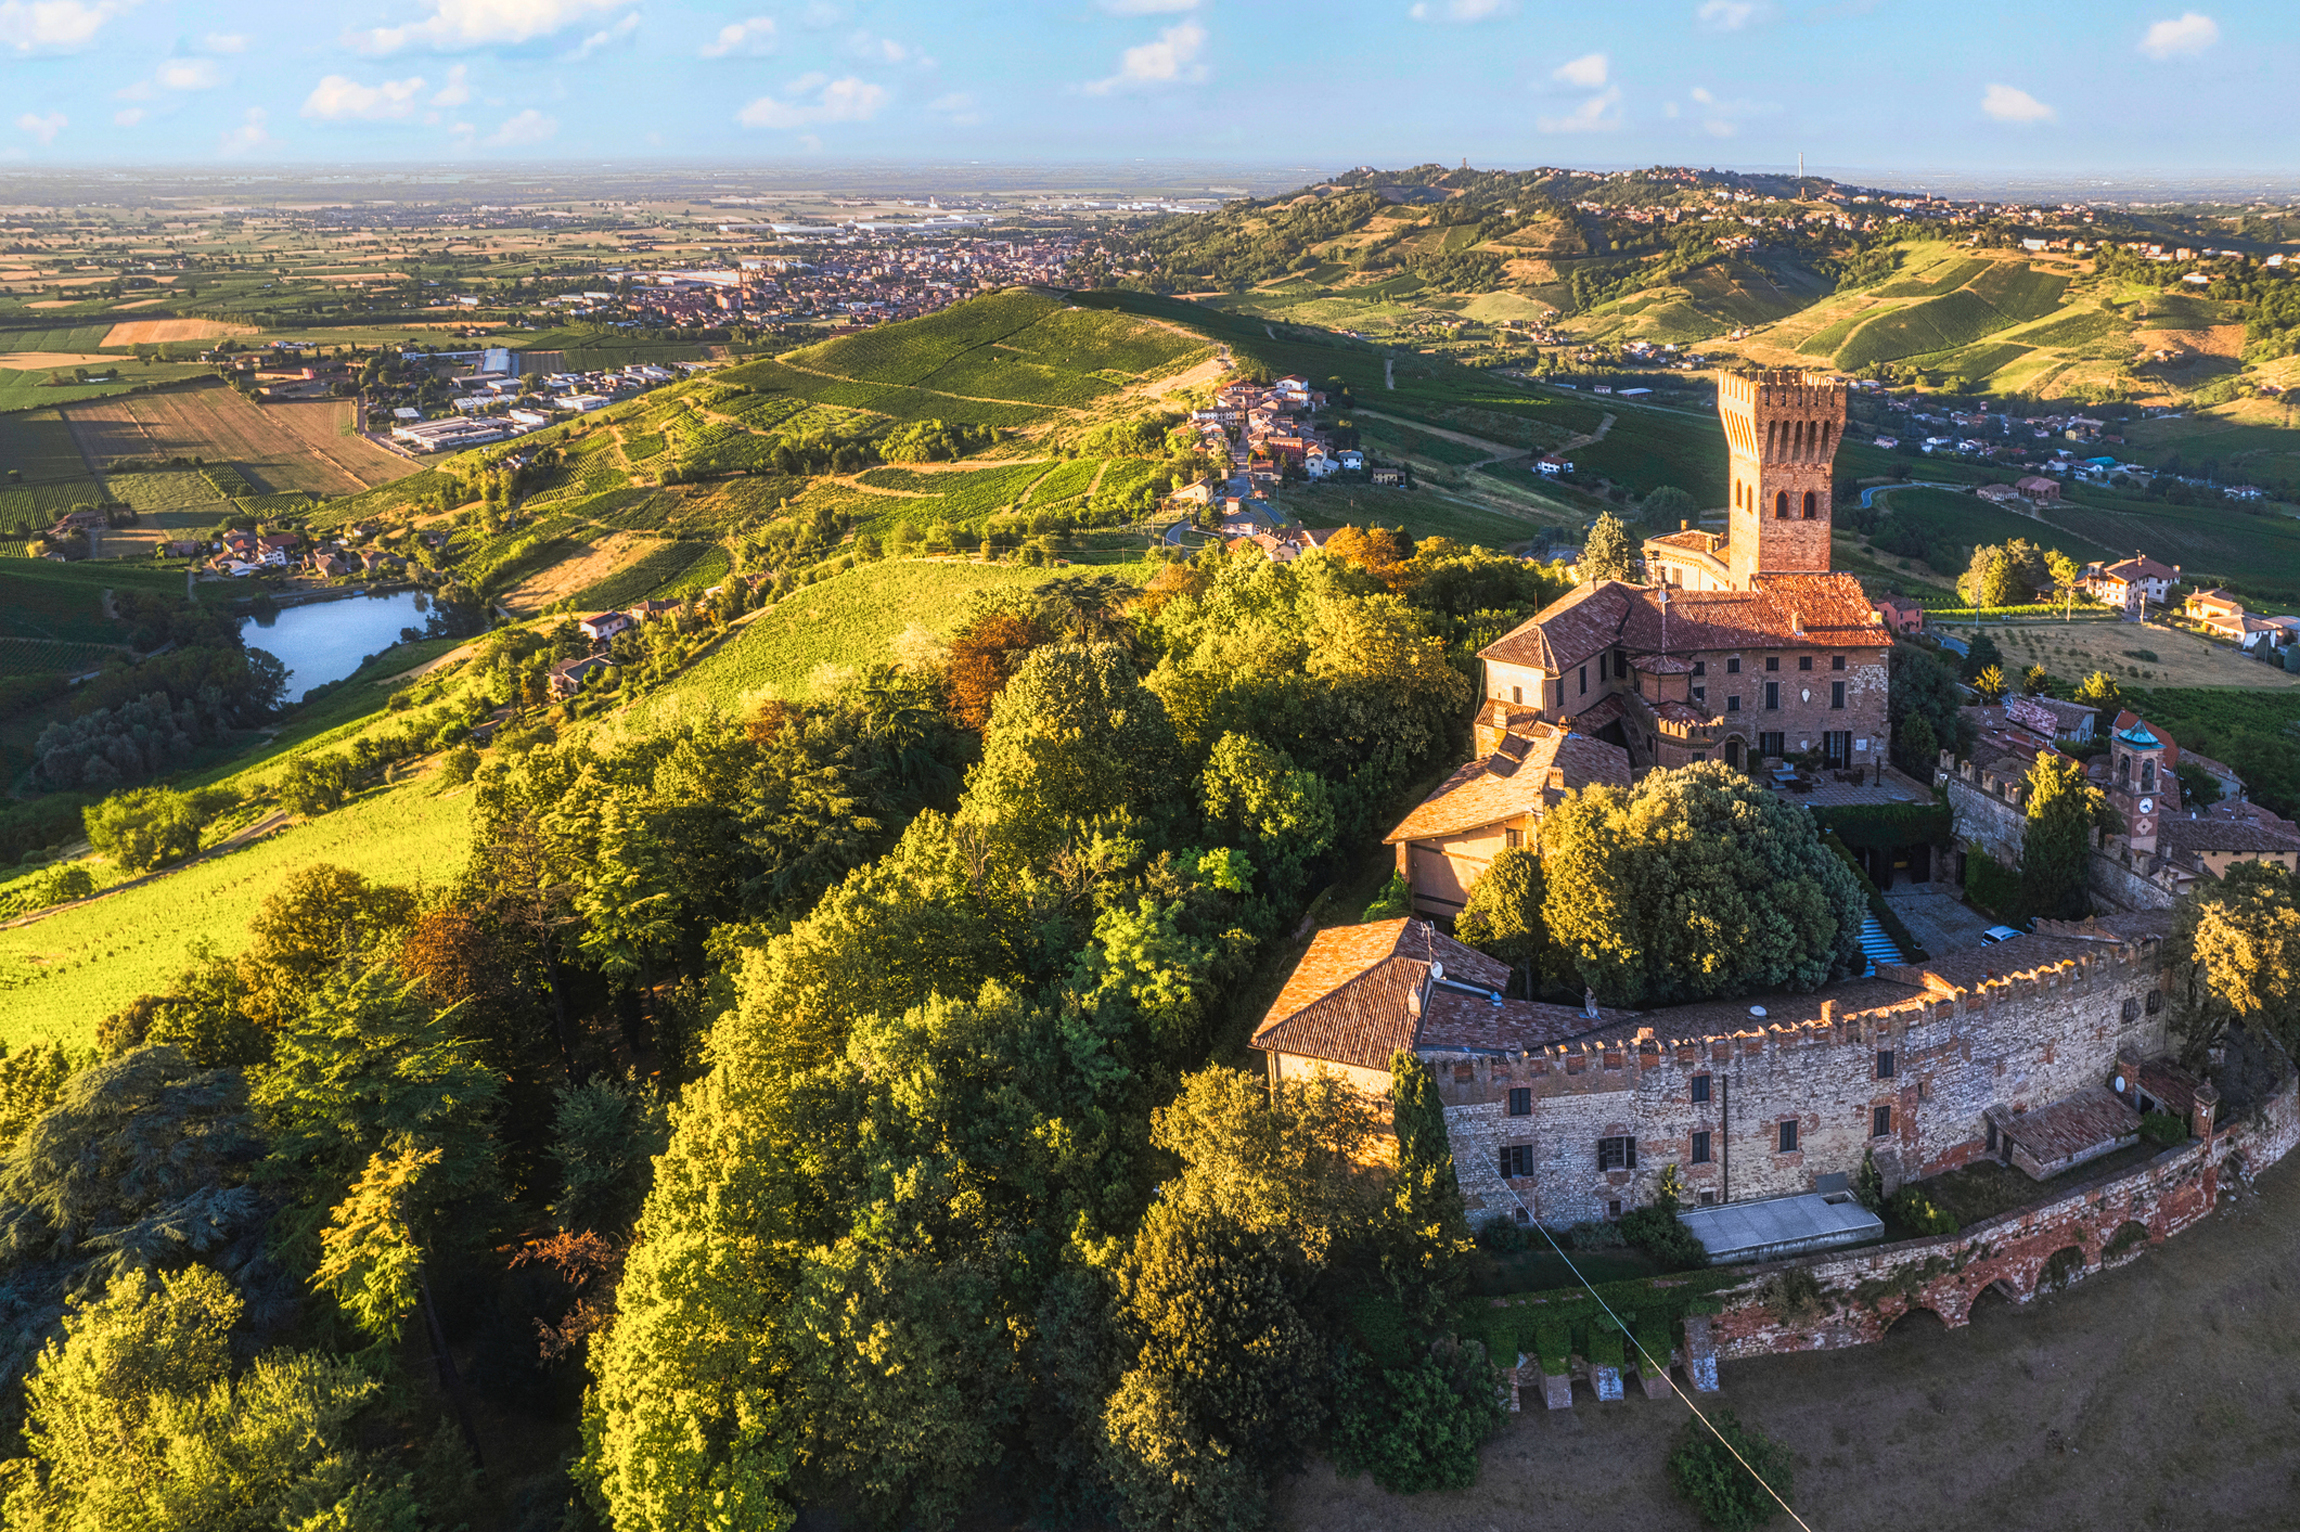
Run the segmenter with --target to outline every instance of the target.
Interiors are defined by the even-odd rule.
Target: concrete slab
[[[1685,1320],[1686,1345],[1683,1366],[1686,1377],[1694,1392],[1712,1394],[1719,1392],[1719,1377],[1710,1317],[1706,1315],[1688,1315]]]
[[[1883,1221],[1845,1193],[1832,1196],[1812,1193],[1693,1209],[1679,1214],[1680,1221],[1701,1241],[1714,1263],[1780,1258],[1795,1253],[1849,1244],[1882,1235]]]
[[[1542,1378],[1542,1388],[1545,1407],[1550,1410],[1572,1409],[1572,1379],[1570,1374],[1552,1376],[1544,1374]]]
[[[1592,1364],[1590,1368],[1590,1381],[1599,1402],[1618,1402],[1625,1398],[1621,1370],[1612,1366]]]
[[[1928,952],[1935,957],[1979,947],[1981,935],[1994,923],[1964,904],[1946,881],[1923,884],[1901,884],[1883,893],[1886,903]]]
[[[1640,1382],[1645,1396],[1650,1399],[1666,1398],[1674,1392],[1674,1387],[1669,1380],[1665,1370],[1649,1374],[1641,1370],[1639,1374]]]

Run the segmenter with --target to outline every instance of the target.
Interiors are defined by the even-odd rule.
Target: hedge
[[[1833,834],[1847,846],[1858,849],[1890,849],[1921,843],[1947,847],[1953,838],[1953,812],[1944,801],[1925,804],[1899,804],[1816,806],[1811,809],[1817,832],[1825,838]]]
[[[2009,923],[2018,924],[2026,919],[2020,873],[1985,852],[1973,851],[1967,859],[1965,887],[1967,896],[1975,905]]]

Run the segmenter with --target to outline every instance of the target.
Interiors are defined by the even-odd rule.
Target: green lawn
[[[1624,405],[1604,439],[1574,448],[1570,454],[1578,478],[1586,480],[1602,477],[1622,485],[1640,497],[1663,485],[1673,485],[1690,493],[1698,505],[1717,508],[1728,504],[1728,453],[1722,425],[1714,414],[1680,414]]]
[[[1442,536],[1495,549],[1506,548],[1538,537],[1545,539],[1555,520],[1544,521],[1531,512],[1516,516],[1443,491],[1422,487],[1407,489],[1330,482],[1313,486],[1288,486],[1280,496],[1281,509],[1307,526],[1324,528],[1344,525],[1402,527],[1414,538]]]
[[[2058,549],[2081,561],[2115,557],[2106,546],[2063,529],[2071,518],[2062,517],[2062,526],[2044,524],[2035,519],[1998,508],[1974,496],[1962,492],[1910,486],[1879,495],[1878,504],[1888,507],[1893,521],[1917,526],[1962,547],[2000,544],[2014,538]],[[1954,577],[1961,569],[1941,572]]]
[[[0,413],[0,483],[31,484],[75,481],[91,483],[85,460],[71,438],[69,427],[53,408]],[[16,479],[4,478],[12,471]]]
[[[115,643],[125,641],[121,626],[104,615],[101,596],[106,589],[133,589],[182,598],[186,580],[181,570],[156,569],[145,565],[107,562],[67,564],[46,560],[0,559],[0,636],[84,643]]]
[[[199,864],[89,906],[0,934],[0,1041],[14,1047],[45,1038],[88,1046],[100,1020],[139,995],[156,991],[185,966],[190,945],[201,938],[226,955],[245,948],[247,922],[259,903],[298,870],[325,862],[383,881],[435,886],[459,874],[469,850],[468,793],[439,799],[427,778],[367,795],[341,810],[284,832],[248,849]]]
[[[751,619],[676,683],[676,691],[725,706],[740,707],[767,696],[795,699],[808,696],[836,672],[892,659],[892,641],[914,624],[945,635],[956,628],[973,593],[982,590],[1036,586],[1058,576],[1059,571],[1010,565],[899,560],[871,563],[801,590]],[[1107,566],[1107,572],[1146,580],[1152,566],[1136,563]]]

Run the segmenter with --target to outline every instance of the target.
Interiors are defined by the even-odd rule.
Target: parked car
[[[1997,925],[1989,928],[1981,935],[1981,942],[1985,945],[1992,945],[2004,942],[2025,934],[2016,928],[2004,925]]]

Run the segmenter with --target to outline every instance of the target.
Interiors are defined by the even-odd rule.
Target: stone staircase
[[[1880,967],[1905,964],[1908,960],[1873,913],[1866,916],[1859,937],[1859,945],[1867,961],[1866,974],[1874,974]]]

